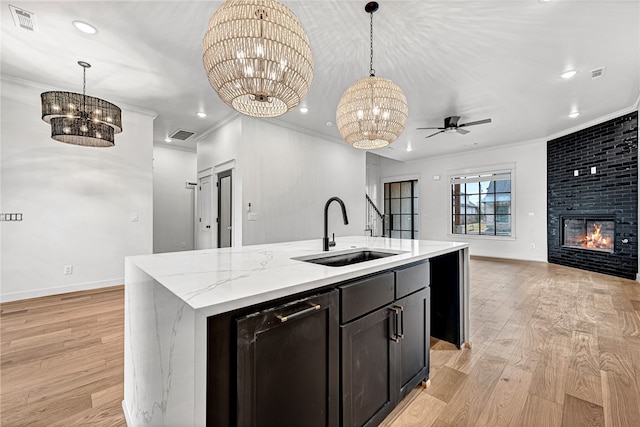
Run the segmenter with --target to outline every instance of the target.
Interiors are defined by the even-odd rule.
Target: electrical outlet
[[[73,265],[65,265],[64,268],[64,275],[69,275],[73,274]]]
[[[257,213],[249,213],[248,216],[248,221],[256,221],[258,220],[258,216]]]

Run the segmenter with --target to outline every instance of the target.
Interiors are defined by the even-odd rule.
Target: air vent
[[[599,67],[601,68],[597,68],[590,71],[593,80],[594,79],[595,79],[603,77],[605,71],[605,67]]]
[[[179,129],[178,129],[171,135],[170,136],[171,139],[175,139],[184,141],[195,135],[195,132]]]
[[[23,9],[18,8],[12,5],[9,5],[10,10],[14,21],[14,23],[17,27],[25,29],[31,31],[37,31],[36,20],[35,14],[34,14]]]

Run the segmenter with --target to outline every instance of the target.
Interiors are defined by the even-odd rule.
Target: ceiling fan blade
[[[456,128],[456,132],[461,134],[463,135],[469,133],[470,131],[463,129],[458,128],[457,130]]]
[[[437,132],[425,137],[425,139],[428,138],[432,137],[445,131],[442,130],[438,132]]]
[[[442,130],[444,130],[444,128],[440,127],[422,127],[420,128],[416,128],[416,130],[435,129]]]
[[[488,123],[491,123],[492,120],[490,119],[491,118],[487,119],[471,122],[463,124],[460,124],[459,127],[476,125]]]

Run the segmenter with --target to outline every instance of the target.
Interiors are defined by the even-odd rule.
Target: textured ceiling
[[[472,149],[520,142],[547,137],[637,105],[640,92],[640,1],[537,0],[399,1],[380,1],[380,10],[374,14],[375,75],[391,79],[405,91],[409,106],[409,121],[404,132],[392,146],[375,152],[380,155],[406,161]],[[93,64],[87,75],[87,93],[111,101],[158,112],[154,124],[154,143],[159,143],[178,128],[197,132],[192,141],[236,113],[220,101],[208,82],[201,61],[201,44],[208,20],[222,2],[212,1],[15,1],[9,3],[36,14],[37,33],[14,27],[7,2],[2,0],[2,29],[1,74],[33,81],[55,89],[81,91],[82,73],[76,62],[81,59]],[[364,11],[365,1],[335,0],[309,1],[284,0],[301,21],[309,36],[314,56],[314,79],[309,94],[302,104],[310,109],[306,115],[295,109],[277,119],[339,142],[341,138],[335,126],[326,126],[326,122],[335,122],[335,110],[342,93],[355,81],[369,74],[369,16]],[[431,132],[416,127],[441,126],[444,118],[451,115],[461,116],[461,123],[492,117],[493,123],[469,127],[469,134],[443,133],[425,140]],[[83,20],[99,28],[96,35],[82,34],[71,25],[72,20]],[[570,67],[580,71],[572,80],[561,80],[558,75]],[[604,77],[592,80],[590,70],[605,66]],[[582,115],[572,120],[566,115],[576,108]],[[201,120],[194,113],[204,110],[209,116]],[[194,142],[173,144],[194,148]]]

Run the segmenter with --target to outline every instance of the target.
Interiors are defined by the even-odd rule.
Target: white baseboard
[[[123,400],[122,403],[122,409],[124,414],[126,425],[129,427],[133,426],[132,425],[129,414],[127,408],[125,400]]]
[[[96,289],[124,284],[124,278],[117,278],[108,280],[93,282],[83,283],[65,286],[24,291],[8,293],[0,293],[0,302],[8,302],[28,299],[54,295],[80,291]]]

